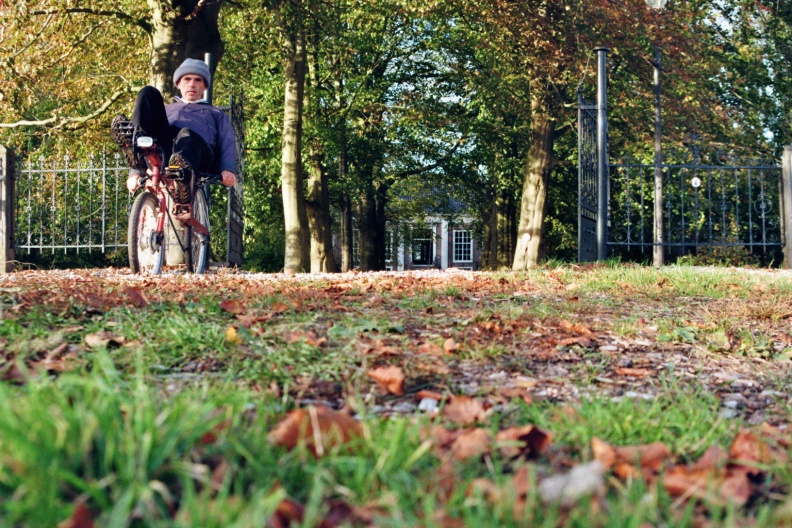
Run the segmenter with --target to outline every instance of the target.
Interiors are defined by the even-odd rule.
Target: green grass
[[[0,382],[0,526],[53,527],[69,518],[78,503],[89,506],[98,527],[263,526],[286,496],[305,507],[302,526],[316,526],[335,501],[374,511],[377,526],[447,526],[452,518],[464,526],[696,526],[703,509],[714,526],[771,525],[792,490],[792,471],[783,462],[770,465],[761,494],[747,507],[691,504],[668,496],[660,486],[608,476],[602,498],[583,498],[568,508],[543,503],[537,482],[592,458],[592,437],[625,447],[663,441],[679,462],[693,462],[713,444],[727,449],[743,421],[723,417],[720,399],[684,377],[654,376],[646,381],[656,396],[648,400],[604,395],[563,402],[545,400],[497,405],[482,426],[494,434],[507,427],[533,424],[553,434],[550,449],[534,460],[510,460],[497,452],[448,465],[427,438],[427,428],[436,423],[458,431],[459,425],[418,413],[383,416],[376,406],[395,401],[412,401],[409,391],[425,388],[459,394],[470,380],[500,371],[532,378],[543,365],[532,354],[565,355],[569,382],[582,389],[597,389],[599,377],[611,376],[620,356],[590,346],[543,344],[572,335],[560,323],[577,324],[599,335],[652,341],[647,351],[675,350],[769,366],[766,389],[788,392],[789,380],[778,345],[789,336],[784,303],[792,291],[788,278],[758,278],[731,270],[655,269],[614,264],[583,268],[555,264],[522,273],[481,274],[478,279],[491,282],[493,294],[465,282],[421,284],[407,291],[378,291],[357,285],[329,298],[321,293],[334,285],[325,281],[254,296],[224,285],[202,291],[182,285],[185,300],[179,301],[166,281],[154,287],[151,305],[140,309],[124,303],[93,306],[70,293],[75,302],[59,304],[61,293],[55,289],[47,303],[16,310],[19,297],[0,283],[2,374],[10,364],[29,365],[63,343],[71,343],[80,359],[71,372],[44,372],[29,368],[30,379]],[[310,391],[320,385],[355,410],[364,428],[364,436],[317,459],[302,446],[290,451],[272,444],[267,435],[304,397],[323,399]],[[383,396],[365,375],[369,366],[402,365],[409,377],[407,396]],[[512,476],[524,465],[537,485],[529,489],[521,519],[515,518]],[[238,300],[266,318],[247,327],[220,306],[226,300]],[[89,348],[84,336],[105,330],[137,345]],[[461,345],[458,353],[433,357],[417,353],[419,342],[440,346],[449,335]],[[474,489],[478,478],[492,481],[503,494],[498,501]],[[783,395],[778,402],[777,419],[789,424],[792,412]],[[366,347],[381,341],[391,348],[383,355]],[[449,373],[419,370],[428,363]],[[239,340],[228,340],[228,328],[234,327]],[[121,297],[124,288],[112,283],[113,294]],[[291,306],[285,311],[272,309],[278,302]],[[328,339],[318,345],[305,336]]]

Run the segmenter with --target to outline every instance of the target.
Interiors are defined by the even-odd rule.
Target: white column
[[[444,219],[441,223],[441,239],[440,241],[442,250],[441,257],[441,268],[444,270],[449,267],[449,223]]]

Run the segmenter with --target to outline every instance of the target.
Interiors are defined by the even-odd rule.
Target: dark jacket
[[[204,102],[187,103],[178,99],[173,103],[166,105],[166,112],[169,123],[180,128],[188,128],[200,135],[213,150],[215,161],[219,171],[226,170],[237,173],[237,155],[235,135],[231,122],[227,114],[220,109]]]

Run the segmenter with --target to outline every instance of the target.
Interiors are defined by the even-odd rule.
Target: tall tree
[[[90,124],[120,100],[128,100],[135,90],[147,82],[169,94],[174,92],[172,75],[179,63],[187,57],[203,58],[204,52],[214,53],[216,65],[223,56],[223,44],[218,25],[218,16],[225,1],[181,0],[150,0],[144,5],[139,2],[98,0],[87,7],[49,0],[13,2],[4,18],[5,28],[0,53],[5,60],[0,61],[3,72],[0,83],[0,114],[3,128],[38,127],[49,130],[82,128]],[[45,82],[57,78],[59,83]],[[148,58],[146,66],[140,61]]]

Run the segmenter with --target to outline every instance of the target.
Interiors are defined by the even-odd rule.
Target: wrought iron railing
[[[780,205],[780,186],[782,171],[779,163],[768,159],[739,159],[733,155],[691,144],[687,148],[668,152],[661,167],[663,174],[663,248],[676,248],[680,251],[701,247],[725,247],[742,246],[752,253],[763,253],[783,246]],[[627,158],[611,164],[611,188],[609,212],[610,228],[609,246],[613,248],[621,247],[645,252],[655,245],[652,232],[654,201],[653,190],[655,163],[633,158]]]
[[[59,160],[46,160],[42,158],[18,163],[16,169],[15,250],[50,252],[73,250],[80,251],[108,250],[127,246],[126,222],[132,197],[126,189],[125,184],[129,169],[117,153],[110,154],[105,150],[100,156],[90,155],[86,161],[76,161],[67,156]]]

